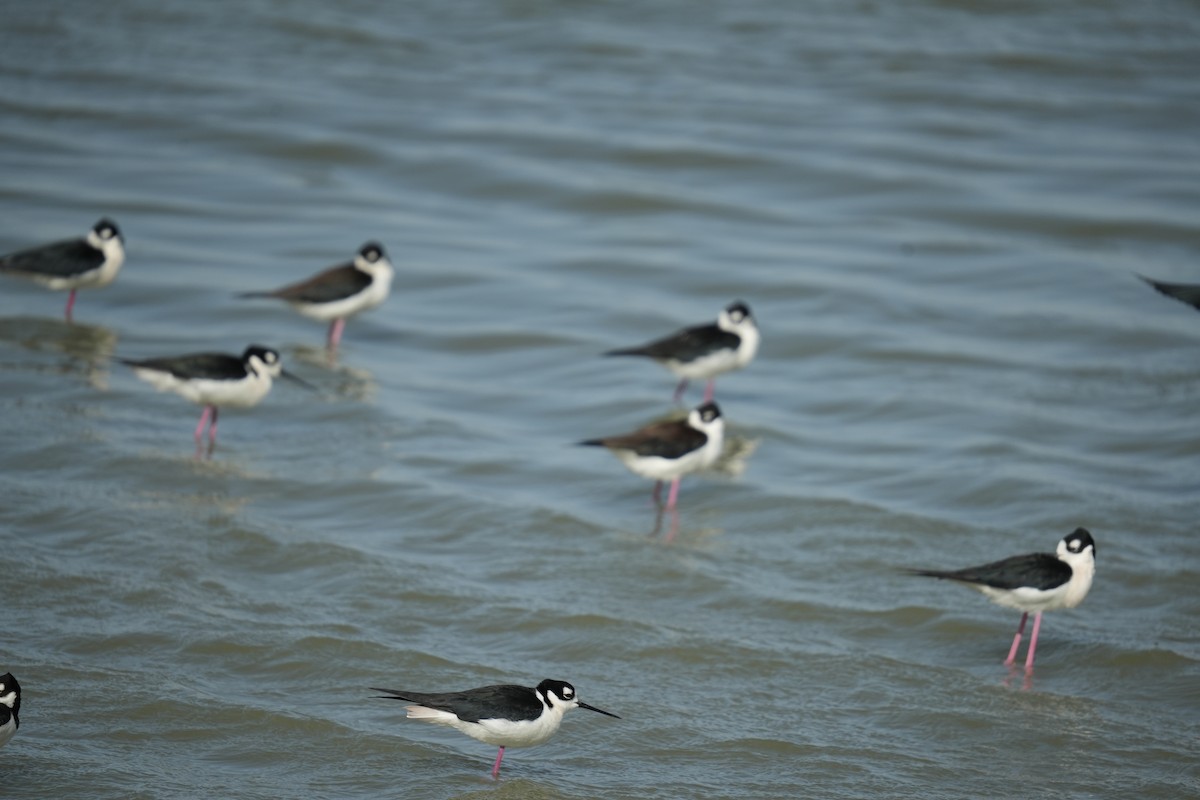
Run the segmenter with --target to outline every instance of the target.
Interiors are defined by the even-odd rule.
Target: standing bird
[[[32,280],[52,290],[70,290],[65,312],[66,321],[71,321],[77,290],[81,288],[100,288],[112,283],[125,259],[123,238],[115,223],[104,217],[96,223],[85,237],[60,241],[24,250],[0,257],[0,272]]]
[[[303,381],[283,370],[278,351],[258,345],[250,345],[240,357],[217,353],[201,353],[140,360],[118,359],[123,363],[133,368],[135,375],[161,391],[170,391],[205,407],[194,435],[199,452],[204,430],[211,419],[209,430],[209,453],[215,446],[219,407],[249,408],[257,405],[270,391],[273,379],[283,376],[305,385]]]
[[[573,686],[568,682],[546,679],[533,688],[516,685],[493,685],[458,692],[424,693],[375,688],[371,691],[384,692],[383,699],[395,699],[413,703],[406,707],[407,717],[449,726],[473,738],[500,748],[492,769],[492,777],[497,779],[506,747],[532,747],[549,740],[558,729],[567,710],[578,707],[619,719],[616,715],[579,701]]]
[[[640,476],[656,480],[653,498],[659,503],[663,481],[672,480],[666,509],[672,511],[675,507],[682,475],[710,467],[721,456],[724,440],[724,420],[718,406],[712,402],[707,402],[689,412],[687,419],[653,423],[631,433],[583,441],[581,445],[606,447],[631,471]]]
[[[1145,282],[1162,294],[1192,306],[1200,311],[1200,284],[1186,284],[1162,282],[1143,276],[1138,276]]]
[[[360,312],[379,306],[389,296],[394,270],[381,244],[370,241],[361,247],[353,261],[332,267],[304,280],[272,291],[246,293],[240,296],[247,298],[267,297],[285,300],[295,311],[318,321],[331,321],[327,341],[330,350],[335,349],[340,341],[346,320]]]
[[[0,676],[0,747],[6,745],[13,737],[19,727],[19,714],[21,702],[21,690],[18,682],[10,672]]]
[[[681,378],[674,394],[674,400],[678,403],[691,379],[707,379],[704,402],[713,401],[716,375],[746,366],[755,356],[760,342],[760,332],[748,306],[740,301],[735,301],[723,310],[715,323],[687,328],[663,338],[638,347],[608,351],[605,356],[644,356],[656,361]]]
[[[1035,619],[1025,665],[1027,671],[1032,670],[1043,611],[1077,607],[1087,595],[1094,577],[1096,545],[1089,531],[1080,527],[1060,541],[1055,554],[1039,553],[1015,556],[979,566],[951,571],[929,570],[908,570],[912,574],[958,581],[978,590],[998,605],[1023,611],[1022,618],[1004,664],[1009,667],[1013,664],[1023,635],[1028,614],[1035,611]]]

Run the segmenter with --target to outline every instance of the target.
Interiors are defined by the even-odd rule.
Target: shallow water
[[[1200,314],[1151,291],[1135,274],[1200,283],[1200,122],[1194,80],[1200,20],[1195,3],[603,3],[115,3],[16,4],[0,34],[0,252],[83,232],[103,214],[122,225],[130,257],[113,287],[80,294],[73,326],[60,321],[65,297],[8,279],[0,283],[1,666],[23,681],[22,728],[0,755],[0,794],[7,798],[336,797],[1182,797],[1200,793],[1197,487],[1200,482]],[[734,297],[748,300],[765,334],[758,360],[716,387],[737,451],[720,472],[684,480],[679,518],[656,519],[647,484],[577,440],[626,430],[671,412],[672,377],[652,364],[597,355],[711,318]],[[1000,665],[1018,617],[961,588],[904,576],[897,566],[954,567],[1052,547],[1078,524],[1091,528],[1099,546],[1097,583],[1079,610],[1046,615],[1033,676]],[[410,722],[366,687],[448,689],[561,677],[621,721],[573,711],[552,743],[509,753],[498,784],[487,775],[495,750],[453,732]],[[281,383],[257,410],[222,414],[219,446],[208,462],[191,454],[197,408],[144,386],[111,358],[244,348],[250,341],[274,345],[317,394]],[[391,300],[349,324],[337,363],[327,363],[321,325],[234,293],[273,287],[347,259],[368,238],[383,241],[398,269]]]

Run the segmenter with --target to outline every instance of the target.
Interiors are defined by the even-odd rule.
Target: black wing
[[[723,330],[714,323],[689,328],[639,347],[609,351],[604,355],[615,356],[623,356],[628,355],[643,356],[658,360],[674,360],[689,362],[721,349],[735,349],[741,344],[741,339],[738,335]]]
[[[1200,310],[1200,284],[1183,284],[1163,282],[1140,276],[1151,286],[1164,295],[1188,304]]]
[[[367,273],[348,263],[324,271],[306,280],[292,284],[271,292],[247,294],[248,297],[267,296],[281,299],[291,302],[314,303],[324,303],[336,301],[358,294],[371,285],[373,278]]]
[[[103,252],[91,246],[84,239],[71,239],[21,251],[0,258],[0,270],[54,277],[70,278],[99,268],[106,261]]]
[[[168,373],[182,379],[194,379],[235,380],[246,377],[249,373],[245,364],[241,358],[219,353],[199,353],[172,357],[167,357],[138,360],[120,359],[121,362],[132,367],[148,369]]]
[[[1072,576],[1072,568],[1052,554],[1037,553],[1012,557],[987,564],[953,571],[913,570],[913,574],[983,585],[1004,590],[1012,590],[1024,587],[1047,590],[1066,584]]]
[[[460,692],[440,693],[425,693],[373,688],[372,690],[385,693],[388,699],[396,699],[455,714],[460,719],[467,722],[478,722],[483,719],[493,719],[502,716],[516,720],[533,720],[541,715],[543,708],[533,689],[517,685],[495,685]]]
[[[684,421],[672,421],[652,424],[630,434],[608,437],[580,442],[584,445],[598,446],[631,451],[640,456],[659,456],[665,458],[679,458],[703,446],[708,438],[706,434],[693,428]]]

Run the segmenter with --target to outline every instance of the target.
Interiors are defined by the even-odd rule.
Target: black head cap
[[[5,696],[12,691],[15,695],[11,710],[12,716],[19,728],[19,722],[18,715],[21,703],[21,691],[19,683],[11,673],[6,673],[0,676],[0,698]]]
[[[375,241],[366,242],[359,250],[357,255],[369,263],[374,263],[385,257],[385,252],[383,246],[379,243]]]
[[[576,693],[574,687],[569,683],[557,680],[547,679],[540,682],[537,687],[537,691],[541,693],[548,701],[551,694],[564,701],[574,701]]]
[[[720,409],[716,403],[710,401],[699,406],[696,410],[699,414],[702,421],[706,422],[711,422],[722,416]]]
[[[741,300],[737,300],[728,305],[725,310],[734,322],[739,322],[743,319],[752,316],[751,312],[747,304]]]
[[[244,352],[242,357],[243,363],[248,363],[251,357],[256,357],[268,366],[272,366],[278,363],[280,359],[279,353],[273,349],[259,345],[250,345]]]
[[[1091,545],[1094,557],[1096,553],[1096,547],[1092,536],[1088,530],[1082,527],[1078,527],[1070,534],[1063,539],[1066,543],[1067,550],[1073,553],[1079,553],[1083,551]]]
[[[93,226],[92,231],[103,240],[108,240],[114,238],[122,239],[122,235],[115,222],[108,218],[102,218]]]

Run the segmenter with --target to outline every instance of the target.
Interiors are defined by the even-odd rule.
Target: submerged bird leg
[[[1025,612],[1022,617],[1010,650],[1004,664],[1006,666],[1011,666],[1014,662],[1020,643],[1022,639],[1027,619],[1029,613]]]
[[[205,406],[197,426],[194,433],[195,438],[198,448],[203,437],[204,430],[214,409],[212,406]]]
[[[73,318],[73,308],[76,298],[76,289],[71,289],[69,295],[65,310],[65,317],[66,321],[71,322]]]
[[[1026,659],[1025,668],[1027,672],[1031,671],[1033,666],[1035,653],[1042,615],[1041,611],[1036,612],[1029,646]]]
[[[503,746],[499,748],[499,752],[492,768],[492,774],[493,778],[498,778],[501,763],[505,750]]]
[[[669,490],[668,499],[666,507],[668,511],[675,509],[677,499],[680,485],[681,477],[677,477],[672,480],[670,491]]]
[[[338,346],[345,324],[345,318],[339,318],[332,321],[328,334],[328,347],[333,350]]]
[[[708,403],[713,401],[715,386],[715,378],[710,378],[707,382],[704,398],[704,402]]]
[[[209,430],[209,442],[210,452],[215,445],[218,419],[219,408],[215,406],[212,406],[211,423]]]
[[[677,386],[672,399],[677,403],[680,402],[683,395],[688,385],[689,382],[686,378],[681,380]]]
[[[663,482],[661,480],[657,480],[652,494],[652,498],[656,506],[661,506],[661,498]]]
[[[670,521],[668,529],[663,541],[666,543],[672,543],[678,534],[680,521],[678,511],[673,508],[670,512]]]

